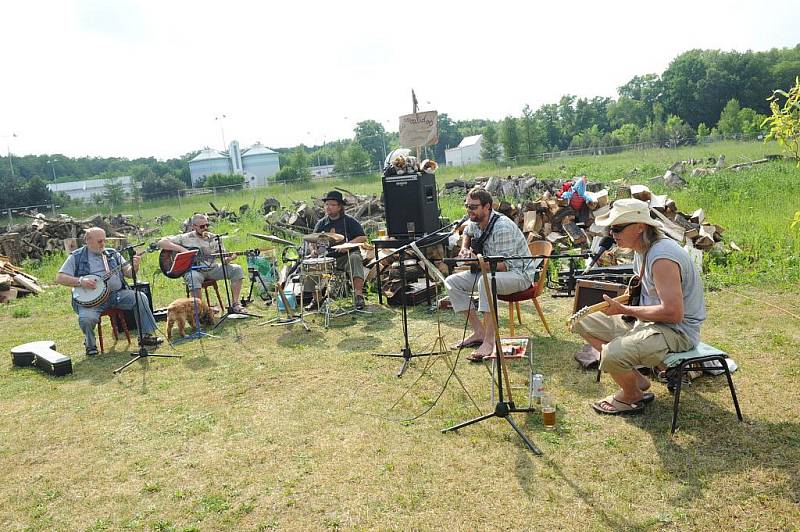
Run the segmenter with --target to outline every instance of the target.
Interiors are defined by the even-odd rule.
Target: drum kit
[[[323,315],[326,329],[330,324],[330,319],[354,312],[353,309],[336,308],[336,301],[346,296],[349,285],[346,275],[342,272],[336,270],[336,258],[328,256],[329,251],[349,252],[361,246],[357,243],[345,243],[343,234],[316,232],[302,236],[302,244],[298,247],[292,242],[276,236],[250,232],[250,236],[284,246],[282,256],[284,267],[274,284],[276,294],[282,301],[289,317],[285,319],[270,320],[266,323],[286,324],[300,322],[308,329],[304,319],[305,312],[303,287],[309,279],[314,286],[314,298],[319,304],[314,312]],[[290,303],[284,290],[286,286],[293,282],[300,285],[300,317],[291,314]],[[270,267],[277,273],[277,260]],[[294,298],[294,288],[290,295]]]

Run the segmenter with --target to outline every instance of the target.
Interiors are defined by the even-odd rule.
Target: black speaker
[[[153,312],[153,301],[149,283],[145,281],[138,281],[136,285],[139,291],[147,296],[150,310]],[[137,330],[137,325],[135,319],[135,311],[132,307],[132,309],[124,311],[125,321],[129,330]],[[120,326],[117,330],[122,330]]]
[[[441,228],[436,185],[434,175],[428,173],[412,174],[405,175],[384,176],[382,180],[387,231],[389,236],[403,238],[431,233]]]

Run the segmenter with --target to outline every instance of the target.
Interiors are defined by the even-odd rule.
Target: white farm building
[[[228,152],[222,152],[209,148],[203,150],[189,162],[190,173],[193,186],[197,186],[206,177],[215,173],[244,175],[245,180],[245,186],[259,187],[268,184],[268,179],[276,174],[280,169],[278,153],[258,143],[241,152],[237,140],[230,143]]]
[[[457,147],[445,150],[445,154],[446,166],[463,166],[469,164],[476,163],[481,160],[481,150],[483,135],[479,134],[466,137],[461,141]]]

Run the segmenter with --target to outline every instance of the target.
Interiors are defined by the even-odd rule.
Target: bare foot
[[[495,350],[495,346],[494,341],[489,341],[485,340],[480,346],[473,354],[474,357],[481,357],[485,358],[493,354]]]

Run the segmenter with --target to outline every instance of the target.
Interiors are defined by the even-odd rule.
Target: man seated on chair
[[[85,231],[85,245],[71,252],[55,277],[56,283],[70,287],[82,287],[88,289],[95,289],[98,281],[84,276],[92,274],[102,277],[118,268],[106,281],[109,294],[105,301],[94,307],[85,307],[80,305],[73,299],[72,303],[73,309],[77,314],[79,325],[84,334],[85,353],[89,356],[97,355],[97,350],[94,330],[98,323],[102,312],[109,309],[129,310],[133,308],[134,302],[138,302],[138,314],[141,320],[138,324],[143,334],[142,342],[146,346],[155,346],[161,343],[161,339],[152,335],[157,327],[146,295],[129,289],[125,281],[124,276],[132,277],[132,267],[138,272],[140,261],[140,256],[134,256],[132,264],[127,262],[121,254],[114,249],[105,247],[106,234],[102,228],[93,227]]]
[[[465,206],[469,219],[464,230],[461,247],[458,257],[469,258],[480,254],[484,256],[529,256],[529,248],[522,232],[514,221],[492,209],[492,195],[482,188],[474,188],[466,195]],[[447,276],[445,284],[454,312],[465,313],[473,330],[472,335],[452,347],[456,349],[479,346],[467,359],[478,362],[493,354],[495,346],[495,325],[493,317],[488,315],[484,325],[473,308],[471,297],[473,290],[477,288],[479,295],[478,311],[484,313],[490,311],[487,294],[478,269],[473,267],[471,271],[464,271]],[[498,294],[506,295],[529,289],[535,278],[535,265],[532,259],[515,259],[497,263],[496,285]]]
[[[340,191],[332,191],[322,198],[326,215],[314,227],[314,233],[334,233],[344,236],[344,243],[361,243],[366,242],[366,235],[360,223],[352,217],[344,213],[344,207],[346,203]],[[351,276],[355,295],[355,308],[362,311],[365,306],[365,300],[363,294],[364,276],[363,258],[358,247],[344,252],[329,250],[326,255],[336,259],[335,266],[337,270],[345,272]],[[317,281],[310,277],[304,281],[304,291],[313,293],[313,299],[310,304],[305,307],[307,311],[317,310],[320,306]]]
[[[239,297],[244,276],[242,267],[235,264],[229,264],[238,256],[234,254],[226,254],[223,244],[222,249],[223,256],[220,264],[215,263],[219,251],[215,236],[207,230],[210,225],[206,216],[202,214],[194,214],[191,219],[191,231],[171,237],[165,237],[158,241],[157,246],[162,249],[185,253],[190,248],[198,249],[198,253],[195,259],[195,266],[207,266],[200,269],[191,268],[184,276],[184,280],[193,297],[199,298],[203,282],[207,280],[221,281],[225,274],[230,282],[232,299],[233,304],[231,310],[235,312],[244,312],[239,302]]]
[[[600,413],[613,415],[641,411],[655,396],[647,391],[651,383],[634,368],[638,366],[658,368],[670,352],[683,352],[696,347],[700,338],[700,327],[706,316],[702,280],[700,272],[685,250],[676,242],[664,236],[660,229],[661,223],[651,217],[648,203],[634,199],[621,199],[615,201],[610,211],[594,220],[597,225],[608,227],[617,245],[634,251],[634,271],[640,279],[641,289],[639,306],[623,305],[604,295],[609,307],[601,313],[591,314],[576,323],[572,329],[601,353],[600,370],[608,373],[622,389],[594,403],[593,408]],[[622,319],[623,315],[635,318],[631,323]]]

